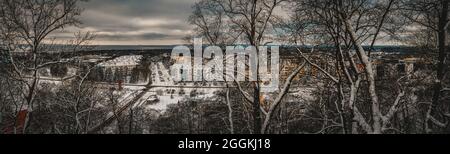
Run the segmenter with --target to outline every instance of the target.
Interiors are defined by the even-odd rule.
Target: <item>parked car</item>
[[[147,106],[148,105],[151,105],[159,102],[161,100],[155,95],[151,95],[153,96],[148,97],[146,101]]]

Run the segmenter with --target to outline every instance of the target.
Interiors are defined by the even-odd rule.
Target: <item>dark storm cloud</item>
[[[91,1],[81,3],[81,7],[83,7],[84,11],[80,19],[83,22],[82,29],[96,32],[98,37],[97,41],[105,41],[112,40],[114,41],[121,40],[125,41],[130,40],[147,40],[170,39],[179,40],[184,37],[189,30],[191,30],[191,26],[187,23],[187,19],[192,12],[191,7],[196,0],[89,0]]]

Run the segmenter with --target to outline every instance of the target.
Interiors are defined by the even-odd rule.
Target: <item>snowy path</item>
[[[169,73],[169,70],[166,68],[165,67],[162,62],[159,62],[158,64],[159,68],[158,66],[160,72],[162,72],[163,79],[165,80],[166,85],[175,85],[174,81],[173,81],[172,77]]]

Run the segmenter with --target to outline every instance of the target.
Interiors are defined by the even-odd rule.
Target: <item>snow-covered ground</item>
[[[153,63],[150,65],[152,72],[151,78],[152,82],[152,89],[141,98],[133,107],[144,107],[149,110],[155,110],[161,112],[161,113],[166,111],[169,105],[178,103],[184,100],[189,97],[190,98],[191,93],[195,91],[196,95],[196,99],[201,99],[205,98],[214,97],[214,93],[220,90],[219,88],[189,88],[175,87],[171,88],[166,86],[177,86],[169,73],[169,69],[161,62]],[[123,90],[141,90],[145,88],[145,86],[125,86]],[[190,83],[184,86],[190,87],[194,87],[194,83]],[[155,96],[159,101],[154,101]]]
[[[98,66],[105,67],[113,67],[130,66],[134,66],[139,65],[140,62],[143,56],[141,55],[134,55],[130,56],[122,56],[109,61],[108,61],[98,64]]]
[[[217,96],[215,93],[223,89],[222,85],[215,85],[212,83],[204,83],[203,82],[201,86],[197,86],[193,83],[175,83],[169,73],[169,69],[161,62],[159,62],[150,64],[150,68],[152,71],[151,77],[152,83],[150,91],[148,92],[142,97],[139,100],[133,107],[143,107],[149,110],[154,111],[158,111],[159,113],[163,113],[167,110],[170,105],[179,103],[187,99],[211,99]],[[135,95],[145,89],[145,83],[133,85],[129,84],[124,87],[123,93],[121,97],[123,102],[129,102],[128,98],[133,98],[133,94]],[[292,91],[291,95],[297,97],[308,100],[312,100],[314,97],[311,95],[314,88],[300,87],[302,88],[292,88],[291,91]],[[206,88],[200,88],[202,87],[208,87]],[[268,95],[269,98],[272,95]]]
[[[216,97],[215,93],[223,89],[224,85],[216,84],[211,82],[203,83],[200,85],[196,85],[193,83],[178,83],[174,82],[169,72],[169,68],[162,63],[164,62],[151,63],[150,68],[152,73],[148,79],[152,81],[151,89],[146,93],[134,104],[133,108],[142,107],[152,111],[157,111],[160,113],[164,113],[170,105],[179,103],[187,99],[208,99]],[[131,101],[146,89],[147,83],[143,83],[129,84],[125,84],[122,91],[116,91],[114,95],[118,96],[118,107],[123,107]],[[143,56],[137,55],[132,56],[124,56],[99,64],[99,66],[107,67],[114,66],[123,66],[138,65],[143,57]],[[294,88],[290,91],[296,91],[291,95],[296,96],[306,99],[314,99],[311,95],[313,88]],[[42,77],[41,83],[51,84],[55,86],[62,85],[62,81],[57,80],[61,78]],[[74,74],[76,70],[72,69],[69,69],[69,74]],[[108,87],[110,83],[103,83]],[[205,87],[207,88],[200,88]]]

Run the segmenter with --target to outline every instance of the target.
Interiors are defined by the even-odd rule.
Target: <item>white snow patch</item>
[[[143,57],[142,55],[133,55],[131,56],[122,56],[112,60],[98,64],[98,66],[105,67],[115,67],[130,66],[134,66],[139,65],[140,62]]]

